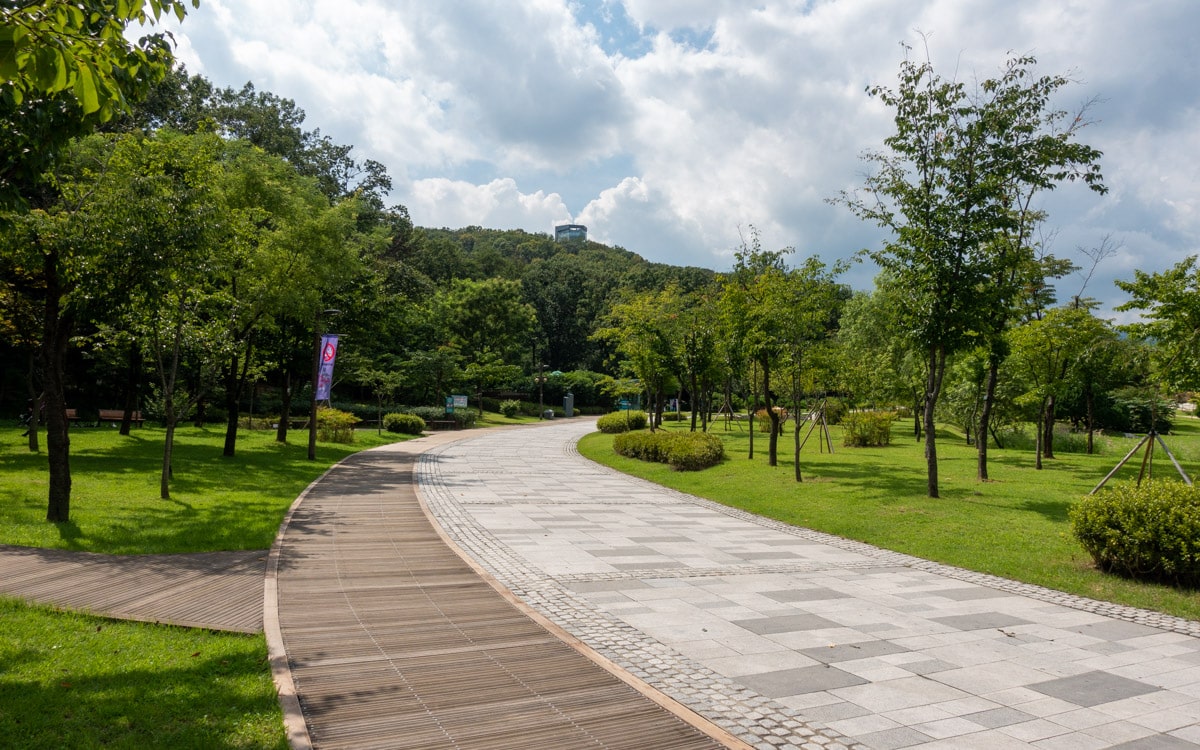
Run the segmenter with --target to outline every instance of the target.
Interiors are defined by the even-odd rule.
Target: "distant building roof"
[[[563,224],[555,226],[555,241],[561,242],[578,239],[587,240],[587,226],[579,224]]]

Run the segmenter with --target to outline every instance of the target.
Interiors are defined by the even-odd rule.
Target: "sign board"
[[[468,405],[468,395],[454,395],[450,397],[453,401],[452,405],[456,408],[466,408]]]

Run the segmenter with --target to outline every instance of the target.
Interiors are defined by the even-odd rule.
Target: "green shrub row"
[[[390,413],[383,416],[383,428],[393,433],[413,435],[420,435],[426,428],[426,422],[420,417],[414,414],[404,413]]]
[[[723,442],[715,435],[699,432],[631,431],[616,435],[614,439],[614,450],[621,455],[646,461],[666,463],[676,470],[700,470],[718,464],[724,457]]]
[[[890,445],[891,427],[896,418],[896,412],[868,411],[847,412],[840,420],[843,427],[843,442],[846,447],[861,447],[884,446]]]
[[[601,432],[611,434],[623,433],[628,431],[645,429],[648,423],[648,417],[644,411],[632,410],[613,412],[601,416],[597,422],[597,427]]]
[[[1200,490],[1177,481],[1146,481],[1139,487],[1133,482],[1122,483],[1083,499],[1071,509],[1070,516],[1074,534],[1101,570],[1141,581],[1150,581],[1194,588],[1200,586]]]

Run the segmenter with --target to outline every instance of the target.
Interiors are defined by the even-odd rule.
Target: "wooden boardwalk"
[[[142,555],[120,556],[0,545],[0,594],[116,618],[252,633],[263,631],[263,583],[268,552],[247,551],[170,555]]]
[[[500,591],[453,551],[424,513],[412,483],[412,466],[417,453],[430,444],[422,441],[356,454],[314,484],[294,509],[277,545],[268,579],[268,641],[273,639],[272,585],[277,587],[277,618],[287,663],[282,694],[294,689],[308,732],[289,726],[292,745],[325,748],[447,748],[493,750],[508,748],[712,748],[744,745],[680,706],[622,680],[570,639],[564,641]]]

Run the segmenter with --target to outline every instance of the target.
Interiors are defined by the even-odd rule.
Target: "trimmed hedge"
[[[1133,482],[1122,483],[1096,495],[1086,497],[1071,509],[1070,516],[1074,534],[1101,570],[1141,581],[1151,581],[1193,588],[1200,587],[1200,490],[1178,481],[1147,481],[1139,487]]]
[[[601,432],[611,434],[622,433],[634,430],[641,430],[647,428],[648,418],[644,411],[633,410],[613,412],[600,417],[597,423],[597,427]]]
[[[642,460],[669,464],[674,470],[700,470],[718,464],[724,457],[723,442],[715,435],[699,432],[655,432],[633,431],[616,435],[614,439],[614,450],[621,455]]]
[[[382,422],[384,428],[393,433],[416,435],[420,435],[426,428],[426,422],[420,417],[414,414],[398,413],[389,413],[384,416]]]

